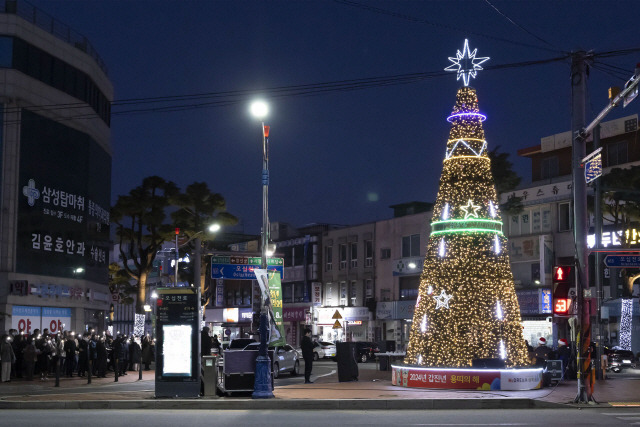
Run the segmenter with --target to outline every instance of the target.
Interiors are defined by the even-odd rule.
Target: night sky
[[[298,226],[316,222],[353,225],[392,217],[390,205],[411,201],[434,201],[450,126],[447,120],[462,82],[443,70],[468,37],[471,49],[478,48],[478,56],[491,58],[484,67],[558,59],[577,49],[605,52],[639,48],[637,1],[351,1],[63,1],[31,2],[88,38],[107,65],[115,90],[112,124],[112,201],[141,183],[144,176],[159,175],[183,187],[195,181],[203,181],[226,198],[229,212],[242,219],[237,231],[260,232],[262,203],[261,170],[262,155],[260,123],[247,113],[250,100],[262,95],[271,102],[270,124],[270,219]],[[477,89],[489,148],[508,152],[525,182],[530,181],[530,163],[517,157],[516,150],[540,144],[540,138],[571,129],[569,60],[481,71],[471,85]],[[640,60],[640,51],[628,55],[603,57],[589,75],[588,121],[607,104],[607,87],[624,84]],[[200,94],[207,96],[160,103],[117,103],[124,100]],[[607,120],[638,113],[640,100],[623,110],[620,106]],[[350,81],[336,88],[318,90],[320,83]],[[149,109],[179,106],[178,111],[160,112]],[[291,86],[309,85],[294,91]]]

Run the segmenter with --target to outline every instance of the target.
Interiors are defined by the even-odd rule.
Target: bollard
[[[119,360],[116,358],[114,361],[114,365],[115,381],[113,382],[118,382],[119,372]]]
[[[141,360],[139,364],[138,362],[139,379],[140,380],[144,379],[143,378],[143,372]]]
[[[60,383],[60,357],[58,356],[56,361],[55,374],[55,383],[54,387],[59,387]]]
[[[92,380],[92,361],[90,357],[87,362],[88,366],[87,375],[87,384],[91,384]]]

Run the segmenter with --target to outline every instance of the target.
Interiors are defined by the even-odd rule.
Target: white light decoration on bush
[[[439,255],[440,257],[444,257],[446,252],[445,249],[445,244],[444,239],[441,239],[439,245]]]
[[[422,355],[418,355],[417,362],[417,364],[421,365],[422,363]]]
[[[433,293],[433,289],[432,285],[429,285],[427,290],[427,294],[430,295]],[[418,305],[418,301],[417,300],[416,306]]]
[[[449,204],[447,203],[445,203],[444,207],[442,212],[441,219],[445,220],[449,218]]]
[[[500,243],[499,236],[496,234],[494,238],[494,253],[497,255],[501,253],[501,247]]]
[[[503,312],[501,306],[500,301],[497,301],[496,306],[496,315],[499,320],[502,320],[503,318]]]
[[[133,334],[137,336],[141,336],[144,335],[145,318],[145,314],[141,314],[135,313],[134,325],[134,329]]]
[[[623,299],[621,305],[621,317],[620,321],[619,342],[620,347],[624,350],[631,350],[632,317],[633,313],[633,299]]]
[[[425,314],[421,323],[421,331],[422,333],[426,333],[428,325],[427,324],[427,314]]]
[[[499,350],[500,354],[500,358],[504,360],[507,356],[505,347],[504,342],[502,339],[500,342]]]

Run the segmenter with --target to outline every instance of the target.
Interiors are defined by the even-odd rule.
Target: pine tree
[[[507,240],[502,230],[502,222],[482,122],[486,119],[479,111],[476,90],[466,86],[459,89],[452,115],[448,119],[452,124],[431,225],[431,229],[405,363],[426,366],[459,367],[471,366],[473,358],[502,358],[508,366],[522,366],[527,364],[527,349],[523,338],[520,313],[507,251]]]

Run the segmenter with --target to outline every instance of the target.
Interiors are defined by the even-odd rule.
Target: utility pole
[[[593,56],[584,51],[573,52],[571,70],[572,100],[572,133],[573,137],[572,152],[572,182],[574,205],[574,234],[576,266],[576,296],[578,312],[578,327],[576,344],[577,358],[577,374],[578,392],[574,402],[585,403],[592,401],[591,362],[589,348],[591,340],[590,307],[585,302],[584,294],[589,288],[587,235],[588,231],[586,185],[582,160],[586,155],[586,141],[580,135],[585,126],[587,59]]]
[[[587,62],[594,56],[583,51],[573,53],[571,74],[572,82],[572,132],[573,137],[572,154],[574,209],[574,230],[576,253],[576,294],[578,312],[577,357],[578,392],[574,402],[581,403],[594,403],[593,394],[594,373],[591,367],[591,320],[590,305],[585,303],[585,293],[589,288],[588,266],[587,233],[586,183],[582,161],[586,153],[586,139],[613,108],[623,101],[625,106],[637,97],[640,80],[640,63],[636,65],[635,73],[627,82],[624,90],[613,99],[598,115],[590,124],[585,127],[585,112],[586,76]],[[598,316],[600,316],[600,293],[602,289],[598,288]],[[603,248],[598,245],[593,251],[597,253],[602,252]],[[598,243],[601,234],[596,231]]]

